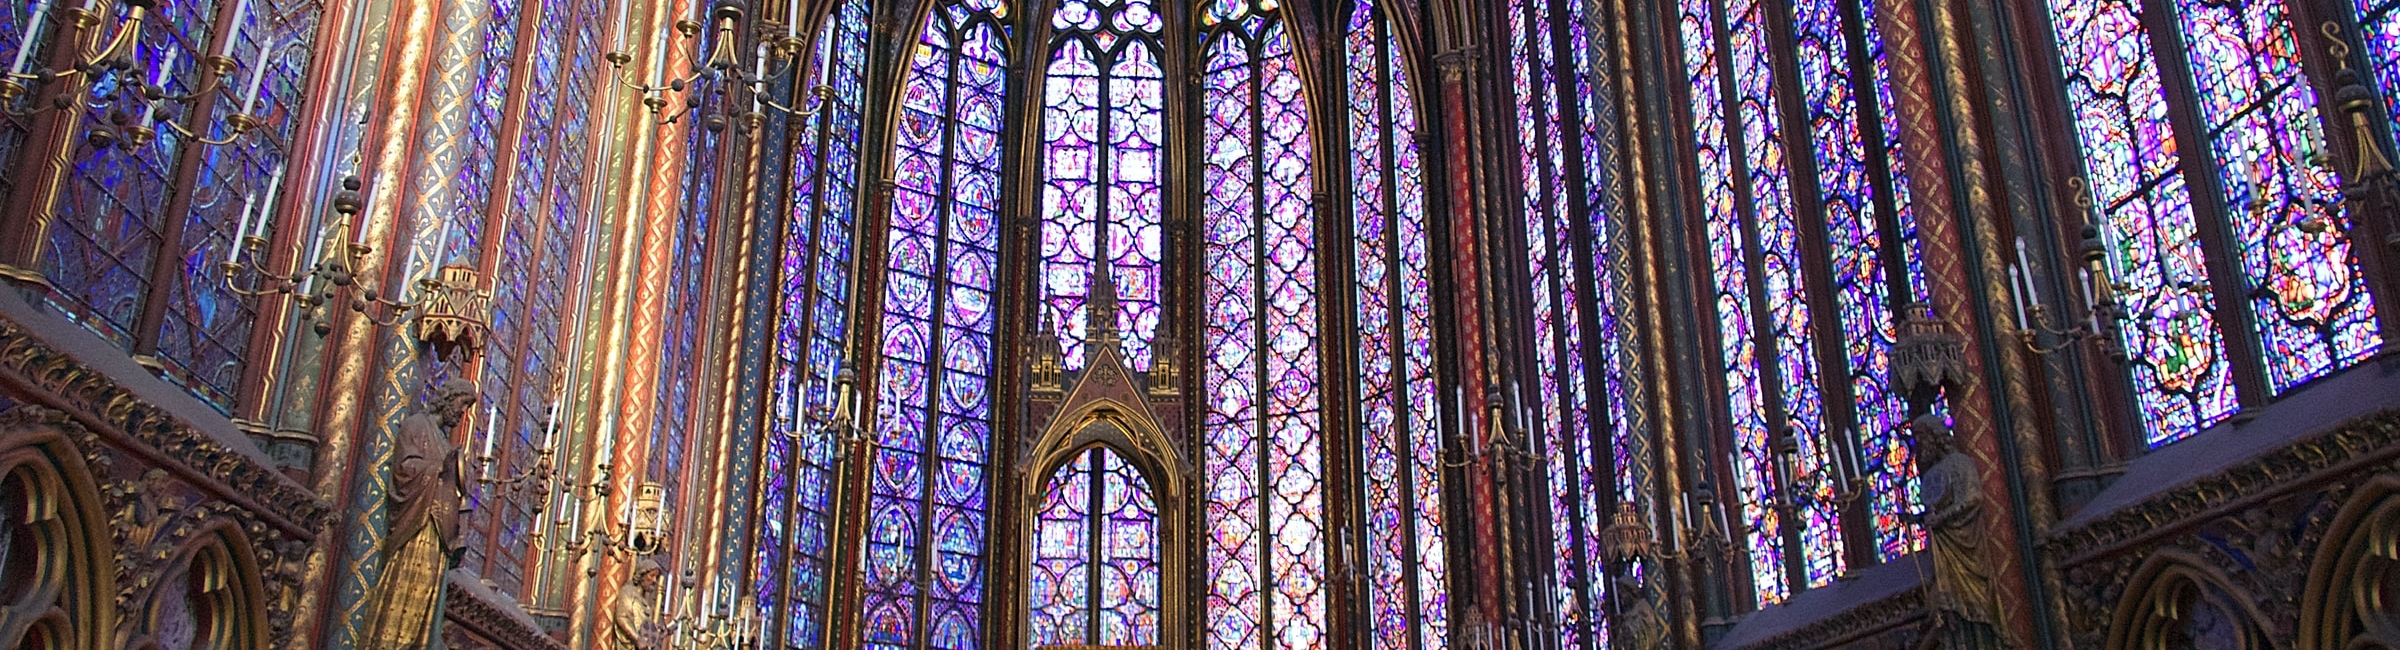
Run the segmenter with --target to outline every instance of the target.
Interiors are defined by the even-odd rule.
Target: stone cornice
[[[2386,410],[2354,419],[2330,430],[2261,455],[2214,474],[2159,493],[2081,525],[2051,532],[2041,543],[2043,554],[2070,566],[2193,525],[2213,515],[2307,485],[2330,474],[2384,462],[2400,454],[2400,410]]]
[[[302,540],[312,540],[332,519],[330,504],[253,456],[241,452],[144,399],[106,374],[55,348],[10,319],[0,317],[0,385],[17,387],[93,430],[103,440],[169,469],[199,487],[254,514],[283,533]]]
[[[1899,627],[1924,616],[1926,611],[1922,587],[1916,587],[1857,606],[1798,628],[1743,645],[1738,648],[1820,648],[1836,646],[1874,633]]]
[[[444,615],[449,622],[460,625],[501,647],[517,650],[564,650],[566,646],[520,618],[501,605],[484,599],[489,590],[473,589],[461,584],[459,574],[453,572],[447,583],[447,594],[444,604]]]

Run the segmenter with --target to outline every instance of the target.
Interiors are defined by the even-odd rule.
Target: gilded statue
[[[1938,416],[1927,414],[1909,423],[1921,453],[1920,495],[1925,508],[1920,521],[1928,533],[1932,572],[1930,588],[1926,592],[1934,629],[1926,641],[1947,648],[1999,648],[1994,584],[1981,549],[1982,538],[1989,534],[1982,524],[1985,508],[1979,469],[1971,455],[1958,448],[1950,428]]]
[[[1650,591],[1642,587],[1636,579],[1629,575],[1619,575],[1614,581],[1616,585],[1612,598],[1621,599],[1612,636],[1617,647],[1641,649],[1667,648],[1668,622],[1656,608],[1656,600]]]
[[[658,602],[659,591],[662,587],[663,569],[652,559],[645,557],[638,561],[630,583],[619,592],[611,611],[611,650],[660,650],[666,647],[666,630],[653,611],[653,604]]]
[[[392,487],[385,504],[388,533],[380,550],[384,560],[383,571],[371,596],[368,624],[360,639],[364,648],[406,650],[425,649],[438,630],[444,575],[458,557],[458,517],[466,490],[461,452],[451,441],[451,436],[479,401],[472,383],[454,378],[442,384],[427,409],[402,419],[390,467]]]

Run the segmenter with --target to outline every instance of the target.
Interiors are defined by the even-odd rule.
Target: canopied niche
[[[39,650],[103,647],[115,623],[114,610],[107,601],[115,590],[107,518],[93,478],[79,450],[58,427],[40,421],[60,416],[49,410],[22,408],[0,417],[0,647]]]
[[[1185,635],[1185,561],[1188,536],[1183,508],[1182,463],[1147,410],[1106,398],[1072,407],[1052,421],[1025,467],[1018,501],[1024,533],[1015,541],[1022,568],[1024,649],[1090,646],[1179,648]]]
[[[2251,650],[2275,647],[2267,641],[2263,619],[2251,602],[2255,599],[2231,587],[2229,582],[2199,561],[2173,551],[2161,551],[2135,573],[2114,616],[2108,648],[2120,650]]]
[[[2361,487],[2329,524],[2328,533],[2312,565],[2302,601],[2299,650],[2349,650],[2400,649],[2400,477],[2384,475]]]

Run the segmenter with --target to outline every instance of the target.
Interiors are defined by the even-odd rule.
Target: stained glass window
[[[2400,124],[2400,0],[2352,0],[2358,12],[2357,18],[2361,32],[2357,40],[2363,47],[2363,54],[2368,62],[2368,77],[2385,103],[2395,124]]]
[[[1113,265],[1113,281],[1119,294],[1118,319],[1126,356],[1136,369],[1146,368],[1159,317],[1162,204],[1160,192],[1165,80],[1159,52],[1162,20],[1152,0],[1062,0],[1052,15],[1053,43],[1042,105],[1045,143],[1040,289],[1045,299],[1044,314],[1060,334],[1067,368],[1082,367],[1087,286],[1095,262],[1104,254]]]
[[[1326,642],[1325,516],[1313,222],[1311,151],[1302,82],[1285,28],[1271,1],[1254,7],[1235,0],[1222,0],[1203,9],[1201,47],[1203,127],[1202,294],[1205,315],[1203,466],[1206,477],[1207,645],[1212,648],[1322,648]]]
[[[125,347],[152,333],[135,331],[150,283],[150,265],[160,263],[167,215],[162,214],[175,188],[168,180],[179,151],[188,146],[202,146],[163,128],[156,141],[145,147],[117,146],[99,150],[86,145],[74,146],[72,170],[56,207],[49,248],[42,257],[43,273],[55,286],[54,301],[87,328]],[[195,92],[197,62],[217,18],[214,1],[160,3],[135,47],[136,66],[130,71],[110,71],[91,77],[83,108],[88,125],[105,125],[130,85],[142,81],[168,80],[170,95]]]
[[[1352,12],[1346,40],[1353,198],[1359,359],[1360,439],[1366,507],[1367,607],[1372,647],[1389,650],[1446,648],[1449,565],[1440,490],[1441,448],[1435,366],[1428,224],[1424,208],[1425,178],[1416,143],[1418,130],[1413,79],[1389,18],[1376,2],[1358,2]]]
[[[1075,455],[1050,476],[1036,515],[1030,586],[1032,642],[1035,647],[1065,645],[1145,646],[1159,643],[1160,622],[1158,508],[1148,484],[1136,468],[1107,447],[1095,447]]]
[[[863,641],[870,648],[972,649],[980,645],[987,492],[985,469],[992,425],[991,383],[996,327],[994,292],[997,273],[999,156],[1006,33],[990,0],[964,0],[933,11],[911,60],[901,104],[895,154],[896,183],[889,235],[876,431],[877,461],[869,470],[862,593]]]
[[[2296,36],[2284,0],[2215,1],[2177,0],[2175,5],[2192,69],[2195,101],[2229,211],[2242,286],[2255,287],[2250,296],[2270,389],[2278,393],[2366,357],[2378,347],[2376,316],[2348,239],[2347,216],[2339,205],[2341,179],[2329,168],[2306,164],[2311,153],[2301,127],[2321,119],[2315,89],[2303,75]],[[2312,219],[2331,220],[2331,227],[2316,230],[2306,224]]]
[[[2168,5],[2054,0],[2049,6],[2097,220],[2103,227],[2110,273],[2121,284],[2129,318],[2123,323],[2136,404],[2152,446],[2178,440],[2226,418],[2238,407],[2236,376],[2260,377],[2268,392],[2280,393],[2363,358],[2379,344],[2374,313],[2350,247],[2335,171],[2307,163],[2322,107],[2302,68],[2291,10],[2282,0],[2207,3],[2179,0]],[[2220,320],[2230,309],[2247,309],[2257,337],[2260,368],[2236,362]],[[2206,139],[2198,155],[2186,156],[2170,104],[2190,103],[2200,123],[2187,126]],[[2188,64],[2191,75],[2170,85],[2157,71],[2166,61]],[[2217,287],[2244,286],[2248,304],[2224,304]],[[2226,241],[2218,241],[2201,220],[2222,213]],[[2232,264],[2211,271],[2211,249],[2231,251]],[[2145,22],[2145,10],[2171,9],[2172,20]],[[2389,9],[2361,5],[2369,22]],[[2369,52],[2378,47],[2377,26],[2370,24]],[[2223,196],[2200,194],[2221,187]]]
[[[1888,383],[1900,307],[1927,299],[1890,92],[1885,52],[1869,1],[1799,0],[1792,3],[1790,46],[1769,36],[1770,6],[1755,0],[1681,0],[1681,39],[1691,90],[1692,123],[1702,214],[1733,434],[1732,464],[1755,598],[1761,604],[1780,602],[1796,588],[1824,586],[1847,568],[1846,538],[1872,542],[1876,559],[1888,560],[1921,548],[1922,535],[1903,515],[1915,510],[1915,469],[1904,427],[1909,405]],[[1853,474],[1866,485],[1873,513],[1867,530],[1844,530],[1838,496]],[[1788,434],[1798,449],[1789,468],[1779,467],[1773,447]],[[1786,512],[1772,506],[1786,499],[1799,506]],[[1797,79],[1778,79],[1785,64]],[[1806,487],[1784,495],[1787,485]]]
[[[1555,586],[1553,606],[1560,615],[1562,648],[1598,648],[1606,644],[1606,591],[1609,585],[1599,537],[1612,499],[1626,497],[1611,469],[1623,412],[1622,391],[1609,389],[1595,405],[1594,384],[1612,387],[1607,369],[1586,367],[1588,346],[1615,344],[1613,338],[1596,339],[1584,316],[1594,314],[1605,327],[1617,319],[1593,284],[1596,259],[1584,253],[1586,242],[1600,242],[1596,228],[1605,222],[1605,208],[1599,204],[1599,174],[1606,163],[1597,157],[1595,103],[1588,66],[1589,28],[1573,14],[1573,3],[1544,0],[1512,1],[1510,47],[1518,131],[1525,144],[1517,159],[1528,181],[1523,204],[1532,319],[1541,452],[1548,476]],[[1598,416],[1603,427],[1595,431],[1595,406],[1606,410]]]
[[[534,450],[546,432],[565,374],[561,348],[574,306],[566,290],[578,282],[582,175],[560,171],[580,168],[585,131],[565,125],[587,123],[590,73],[562,67],[561,51],[575,51],[565,39],[590,38],[597,4],[588,0],[529,0],[519,9],[509,3],[494,3],[484,42],[495,59],[515,50],[518,40],[532,38],[522,69],[511,60],[487,59],[485,76],[475,95],[468,168],[462,176],[460,220],[480,219],[495,212],[485,202],[505,202],[492,229],[497,234],[499,259],[483,263],[493,271],[492,334],[483,356],[480,384],[488,404],[498,406],[497,475],[515,475],[532,467]],[[495,544],[469,543],[465,562],[508,593],[518,593],[523,581],[525,542],[533,504],[525,498],[505,498],[498,504],[479,503],[470,533],[495,537]],[[513,147],[479,142],[484,138],[497,138],[513,101],[518,111],[517,139]],[[557,98],[554,110],[534,110],[535,98]],[[476,499],[508,496],[502,491],[482,491]],[[453,248],[458,259],[472,259],[476,252]],[[474,190],[474,179],[486,179],[492,186]]]
[[[231,408],[257,306],[227,288],[217,267],[236,243],[235,229],[245,217],[242,210],[257,201],[253,214],[271,216],[275,197],[269,193],[286,161],[299,124],[298,115],[319,10],[309,3],[255,1],[245,15],[241,41],[234,50],[260,53],[254,57],[236,57],[266,66],[267,77],[254,112],[266,120],[257,133],[226,146],[207,146],[201,149],[199,182],[191,190],[190,213],[176,217],[184,220],[180,244],[172,249],[177,272],[167,280],[168,301],[158,336],[157,355],[174,381],[222,408]],[[216,110],[222,115],[239,108],[238,98],[228,92],[219,96]],[[178,148],[158,148],[151,154],[166,156]],[[162,136],[173,133],[161,125]]]
[[[853,286],[849,277],[857,220],[859,147],[869,4],[862,0],[837,3],[817,40],[808,72],[833,90],[820,112],[791,122],[791,209],[786,213],[780,262],[779,311],[775,332],[770,434],[764,437],[762,511],[757,550],[756,602],[768,611],[786,647],[819,647],[824,641],[832,549],[829,529],[835,441],[823,418],[832,408],[834,380],[848,360],[843,351],[849,335],[848,302]]]

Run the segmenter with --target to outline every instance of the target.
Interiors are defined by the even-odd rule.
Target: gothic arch
[[[1150,484],[1158,508],[1160,621],[1158,649],[1181,650],[1192,632],[1188,619],[1194,605],[1187,599],[1192,530],[1187,512],[1187,464],[1147,408],[1110,398],[1100,398],[1077,404],[1054,418],[1019,466],[1019,484],[1015,511],[1022,522],[1034,520],[1050,476],[1081,452],[1103,446],[1128,462]],[[1014,573],[1018,596],[1012,606],[1020,620],[1031,620],[1031,573],[1020,571]],[[1026,525],[1010,540],[1011,552],[1001,555],[1021,564],[1032,557],[1034,526]],[[1006,648],[1028,648],[1029,630],[1020,630],[1017,638],[1007,640]]]
[[[106,509],[95,479],[77,445],[69,440],[66,429],[81,430],[62,414],[26,406],[0,425],[0,496],[0,506],[14,511],[0,514],[0,552],[12,556],[0,565],[8,567],[0,582],[22,586],[14,589],[0,588],[0,647],[51,649],[107,647],[115,627],[113,549]],[[30,563],[14,556],[31,553]]]
[[[164,565],[157,583],[140,610],[142,633],[130,647],[136,650],[164,648],[167,634],[184,634],[190,643],[181,645],[198,650],[264,650],[269,646],[265,590],[256,562],[257,554],[244,534],[232,522],[220,521],[187,538],[173,563]],[[189,624],[189,630],[176,627]]]
[[[2400,647],[2400,603],[2391,602],[2393,585],[2400,585],[2400,476],[2384,473],[2358,489],[2332,519],[2314,557],[2302,596],[2297,649],[2339,650]]]
[[[2245,650],[2263,650],[2275,647],[2269,640],[2265,619],[2254,605],[2255,597],[2240,590],[2204,561],[2178,550],[2155,551],[2131,577],[2112,617],[2106,649],[2115,650],[2163,650],[2199,647],[2227,647]],[[2215,642],[2203,646],[2200,636],[2206,635]]]

